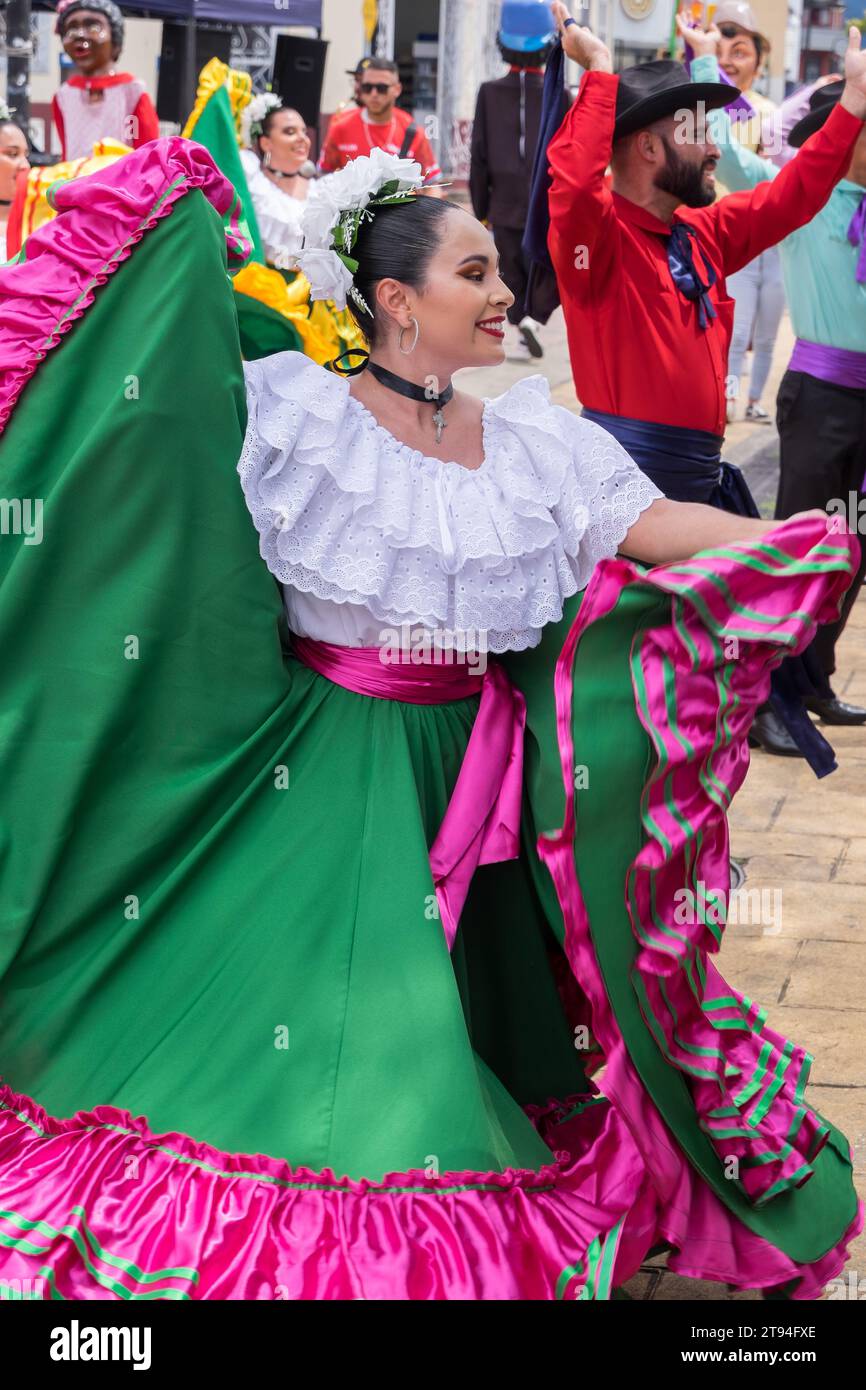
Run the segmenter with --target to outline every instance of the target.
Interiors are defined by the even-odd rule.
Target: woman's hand
[[[641,515],[630,529],[620,546],[621,553],[650,565],[673,563],[688,559],[702,550],[738,544],[751,545],[782,524],[781,520],[744,517],[703,504],[675,502],[669,499],[657,499]],[[787,520],[806,519],[821,520],[829,526],[829,517],[823,510],[813,509],[796,514]]]

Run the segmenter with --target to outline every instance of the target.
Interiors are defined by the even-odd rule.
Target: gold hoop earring
[[[410,322],[414,324],[415,329],[413,341],[409,348],[404,348],[403,343],[403,336],[406,331],[406,327],[401,328],[398,339],[398,347],[400,352],[404,355],[410,355],[415,349],[418,343],[420,335],[420,326],[415,316],[410,316]]]

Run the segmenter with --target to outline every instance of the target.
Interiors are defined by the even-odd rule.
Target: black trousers
[[[777,423],[780,439],[780,475],[775,517],[783,520],[797,512],[813,508],[825,509],[833,498],[844,503],[844,516],[848,517],[849,494],[855,493],[853,515],[857,516],[856,501],[862,493],[866,463],[866,390],[839,387],[799,371],[787,371],[781,382],[777,399]],[[811,647],[826,678],[829,694],[831,677],[836,670],[835,647],[859,593],[866,569],[866,535],[860,534],[862,562],[843,600],[839,621],[819,626]]]
[[[524,229],[499,226],[494,224],[491,229],[500,259],[500,276],[515,296],[515,301],[507,314],[509,321],[516,325],[528,314],[544,325],[559,303],[558,287],[552,270],[537,273],[530,306],[527,301],[527,292],[529,288],[529,267],[522,248]]]

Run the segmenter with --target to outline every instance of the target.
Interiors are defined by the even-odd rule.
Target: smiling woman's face
[[[296,110],[280,110],[271,119],[268,126],[268,134],[261,137],[259,143],[263,154],[270,153],[274,167],[285,172],[295,172],[309,157],[311,142],[302,116]]]
[[[459,209],[451,209],[444,224],[444,232],[429,263],[424,289],[418,295],[415,311],[427,356],[449,363],[452,370],[473,366],[496,365],[504,361],[505,311],[514,303],[514,296],[499,276],[498,256],[492,235],[471,215]]]
[[[27,141],[22,133],[14,124],[0,125],[0,200],[8,203],[12,201],[15,195],[18,174],[22,171],[29,169],[29,165]]]

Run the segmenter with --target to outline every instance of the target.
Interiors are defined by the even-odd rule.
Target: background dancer
[[[782,518],[808,505],[858,518],[866,471],[866,199],[866,133],[860,133],[847,170],[824,207],[805,225],[781,242],[780,254],[796,341],[791,361],[780,385],[777,400],[777,424],[780,441],[780,473],[775,515]],[[866,709],[839,699],[833,687],[836,665],[836,646],[859,593],[866,567],[866,550],[855,578],[844,600],[839,620],[818,630],[812,648],[823,678],[818,690],[805,703],[825,724],[866,724]],[[752,189],[777,177],[778,169],[734,140],[725,112],[716,112],[709,121],[721,154],[719,169],[729,188]],[[825,124],[843,95],[844,83],[838,80],[813,90],[809,112],[790,130],[789,141],[795,149]],[[713,71],[712,38],[694,37],[693,44],[707,44],[708,56],[692,65],[711,77]]]
[[[303,117],[276,93],[266,93],[252,98],[242,115],[241,124],[245,148],[241,152],[241,158],[267,259],[273,266],[294,267],[294,259],[301,248],[301,220],[310,192],[314,191],[315,167],[310,160],[311,141]]]
[[[509,354],[516,361],[544,356],[538,332],[560,302],[555,277],[550,274],[533,296],[532,315],[527,308],[528,268],[522,245],[529,201],[531,177],[538,143],[541,118],[544,66],[557,36],[549,4],[542,0],[507,0],[503,6],[498,42],[503,60],[511,65],[506,76],[480,85],[472,130],[469,188],[475,217],[490,224],[500,258],[502,276],[516,298],[508,313],[509,322],[518,329],[519,341]],[[560,116],[564,117],[570,100],[563,92]]]
[[[728,104],[732,90],[728,84],[690,82],[682,65],[667,59],[639,65],[614,77],[608,48],[557,4],[555,10],[565,52],[587,69],[577,99],[547,150],[552,176],[549,198],[551,254],[561,289],[576,391],[587,413],[613,432],[666,494],[756,515],[757,509],[739,470],[720,460],[726,414],[727,357],[734,311],[724,278],[815,215],[847,168],[866,115],[866,54],[860,51],[860,33],[852,28],[846,60],[845,95],[821,135],[768,186],[715,201],[715,168],[720,152],[695,115],[700,102],[707,110]],[[834,768],[832,752],[807,715],[800,695],[817,693],[800,667],[777,673],[772,708],[761,710],[752,737],[770,752],[794,756],[800,749],[820,776]],[[613,167],[612,188],[604,180],[608,163]]]
[[[738,395],[729,400],[728,418],[737,419],[741,376],[746,354],[751,344],[753,352],[748,397],[743,417],[750,422],[770,424],[770,416],[760,402],[772,365],[773,351],[785,304],[778,247],[772,246],[727,279],[727,288],[736,303],[727,374]],[[756,113],[753,117],[732,121],[731,130],[748,149],[760,152],[763,120],[775,111],[774,103],[753,89],[762,72],[770,47],[769,39],[760,31],[756,16],[746,0],[723,0],[714,13],[712,26],[708,31],[718,43],[719,68],[744,96]],[[692,32],[682,12],[677,16],[677,26],[682,37],[690,44]],[[718,196],[727,193],[723,176],[719,181]],[[692,67],[691,77],[701,81],[699,73]]]
[[[12,120],[8,106],[0,102],[0,260],[5,261],[7,257],[7,227],[11,208],[16,196],[20,176],[29,170],[29,144],[24,131]]]
[[[377,147],[390,154],[419,162],[427,184],[441,178],[441,171],[425,132],[413,119],[410,113],[397,106],[397,100],[402,91],[397,64],[390,60],[378,59],[362,69],[358,86],[361,104],[361,110],[353,110],[332,119],[319,161],[319,171],[327,173],[339,170],[356,157],[370,154],[373,148]]]

